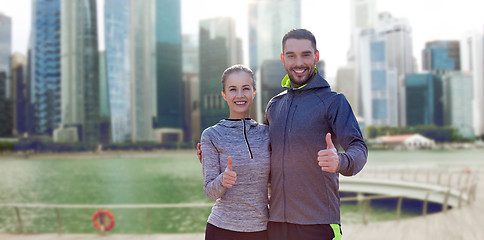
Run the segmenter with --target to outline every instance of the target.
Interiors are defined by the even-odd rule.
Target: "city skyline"
[[[377,4],[377,12],[387,11],[397,18],[408,18],[413,34],[413,54],[418,66],[417,72],[421,71],[421,52],[424,48],[426,42],[438,40],[459,40],[470,31],[476,31],[482,34],[484,29],[484,16],[480,12],[484,3],[477,3],[471,0],[448,0],[444,1],[432,0],[423,1],[409,0],[404,2],[395,0],[380,0]],[[337,69],[346,64],[346,55],[350,46],[350,0],[333,2],[312,0],[302,0],[302,28],[307,28],[315,34],[322,60],[326,62],[327,76],[331,79],[335,77]],[[238,1],[216,0],[199,1],[193,0],[182,0],[182,34],[197,34],[199,21],[208,18],[224,16],[232,16],[236,21],[236,35],[243,39],[244,57],[244,64],[249,65],[248,50],[248,3],[255,0]],[[12,52],[26,53],[30,30],[31,12],[31,0],[25,0],[11,1],[1,0],[0,11],[12,18]],[[103,12],[104,0],[99,0],[98,5],[98,16]],[[100,50],[105,49],[103,42],[104,36],[100,36]],[[98,25],[104,25],[103,21],[99,21]]]

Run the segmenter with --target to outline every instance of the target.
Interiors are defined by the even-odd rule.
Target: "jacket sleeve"
[[[346,151],[343,153],[338,153],[340,162],[339,163],[338,172],[345,176],[351,176],[356,174],[361,171],[367,161],[368,151],[362,135],[357,121],[353,113],[350,105],[343,94],[338,94],[333,97],[328,111],[330,124],[336,138],[336,142]]]
[[[202,161],[202,165],[204,181],[204,192],[208,198],[214,201],[223,196],[226,190],[226,189],[222,184],[223,176],[223,172],[220,172],[220,164],[218,151],[212,141],[212,139],[206,129],[202,134],[201,139]]]

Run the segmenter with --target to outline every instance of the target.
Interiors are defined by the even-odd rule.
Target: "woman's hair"
[[[225,92],[225,84],[227,79],[230,74],[240,72],[244,72],[250,75],[250,76],[252,80],[253,88],[255,91],[256,87],[256,84],[254,78],[253,73],[251,69],[245,66],[240,64],[236,64],[236,65],[231,66],[224,71],[222,75],[221,81],[222,85],[222,91]]]

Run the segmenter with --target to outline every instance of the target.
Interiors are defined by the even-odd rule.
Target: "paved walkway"
[[[0,233],[0,239],[3,240],[134,240],[132,239],[139,240],[204,240],[204,233],[196,234],[147,234],[143,235],[127,234],[104,235],[92,234],[64,234],[60,235],[56,234],[10,234]]]

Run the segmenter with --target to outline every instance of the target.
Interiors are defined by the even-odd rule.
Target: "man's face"
[[[319,60],[319,52],[314,49],[310,40],[306,39],[292,39],[287,39],[285,44],[283,53],[281,55],[281,59],[283,64],[290,79],[292,89],[293,88],[297,88],[304,85],[308,83],[314,75],[315,67],[316,64]]]

